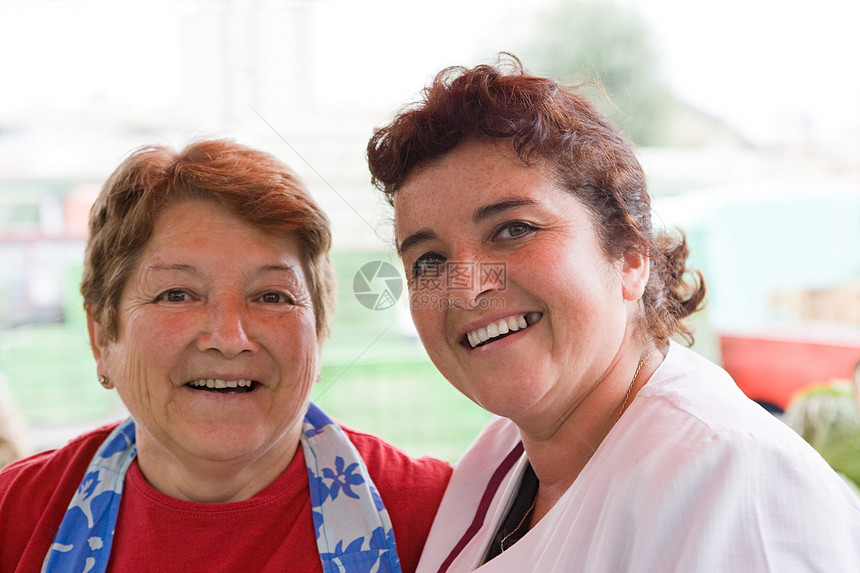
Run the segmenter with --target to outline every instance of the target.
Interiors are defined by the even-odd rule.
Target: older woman
[[[705,292],[700,275],[685,268],[687,248],[682,238],[652,230],[646,181],[632,148],[615,127],[589,103],[550,80],[528,75],[516,60],[496,66],[444,69],[425,90],[422,100],[404,109],[369,141],[368,158],[374,181],[393,205],[397,248],[409,277],[413,320],[432,361],[457,389],[496,416],[456,466],[419,566],[419,571],[549,572],[554,571],[625,572],[860,571],[860,503],[821,458],[788,428],[743,396],[725,371],[671,340],[673,334],[689,334],[681,320],[699,307]]]
[[[126,159],[108,180],[92,210],[82,289],[99,382],[106,388],[115,388],[132,416],[123,423],[82,435],[65,447],[18,462],[0,473],[0,570],[5,571],[399,571],[413,571],[451,470],[436,459],[414,460],[373,436],[341,428],[308,400],[313,385],[320,376],[320,353],[335,299],[328,221],[290,169],[269,155],[226,141],[203,141],[177,154],[159,147],[141,149]]]

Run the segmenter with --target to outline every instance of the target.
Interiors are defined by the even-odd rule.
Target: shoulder
[[[803,441],[788,427],[743,394],[734,381],[723,369],[691,350],[672,342],[668,355],[630,406],[630,416],[625,415],[625,422],[648,423],[650,430],[659,432],[660,428],[652,425],[658,422],[662,425],[693,432],[697,439],[725,435],[734,438],[748,438],[758,443],[774,440],[796,446]],[[678,438],[683,441],[686,436],[676,432]]]
[[[28,562],[33,558],[40,562],[48,548],[70,501],[81,481],[88,465],[98,448],[117,424],[114,424],[79,436],[61,448],[40,453],[18,461],[4,468],[0,476],[0,537],[3,541],[3,549],[0,553],[0,571],[14,570],[17,561]]]
[[[619,432],[613,441],[622,450],[632,447],[647,447],[648,455],[642,459],[672,461],[671,466],[680,469],[685,463],[702,464],[707,460],[721,461],[723,475],[737,466],[727,463],[730,458],[742,465],[747,476],[756,471],[773,473],[780,464],[788,463],[829,475],[832,471],[816,452],[797,433],[744,395],[724,370],[690,350],[673,344],[667,357],[631,405],[618,427]]]
[[[374,481],[381,490],[386,487],[401,487],[405,484],[410,484],[413,488],[417,487],[444,490],[450,476],[452,469],[448,462],[430,457],[415,458],[396,446],[379,437],[342,426],[344,431],[361,455]]]
[[[59,478],[69,476],[79,465],[83,471],[99,447],[111,432],[118,424],[114,423],[83,434],[73,439],[66,445],[57,449],[44,451],[17,461],[0,471],[0,493],[5,492],[7,488],[21,481],[28,481],[37,477],[55,476]]]
[[[781,492],[832,488],[842,493],[842,481],[814,449],[790,428],[744,395],[725,371],[688,349],[673,344],[667,357],[624,416],[612,443],[620,452],[647,451],[645,456],[618,456],[617,461],[646,479],[653,474],[650,486],[657,487],[672,475],[680,483],[696,483],[701,488],[708,481],[714,487],[730,488],[736,495],[745,491],[765,499]],[[808,491],[807,496],[818,497],[819,493]]]
[[[394,531],[403,572],[414,571],[452,472],[452,468],[447,462],[429,457],[415,458],[379,437],[347,428],[342,428],[360,453],[389,514]]]
[[[781,440],[778,436],[744,431],[732,432],[705,429],[684,440],[670,440],[643,459],[629,462],[626,483],[613,496],[621,512],[634,515],[634,521],[646,523],[657,538],[676,540],[679,548],[699,548],[688,553],[685,549],[676,555],[664,552],[666,546],[643,544],[653,552],[647,559],[677,558],[682,562],[697,564],[680,570],[702,570],[710,565],[716,570],[730,570],[744,562],[751,570],[768,571],[790,570],[800,560],[817,564],[822,571],[848,571],[860,566],[860,500],[830,467],[813,451],[791,440]],[[673,570],[668,563],[664,570]]]
[[[674,536],[703,535],[713,547],[727,548],[714,540],[724,531],[734,531],[734,543],[760,556],[753,544],[782,544],[815,554],[810,544],[819,548],[834,547],[834,540],[856,544],[860,525],[860,501],[818,453],[786,425],[743,395],[725,371],[686,349],[675,347],[623,418],[616,431],[609,435],[603,452],[614,474],[627,476],[616,484],[615,498],[624,511],[630,511]],[[828,559],[816,553],[816,558]]]

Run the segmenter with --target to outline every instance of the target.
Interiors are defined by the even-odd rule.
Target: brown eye
[[[516,238],[527,235],[536,230],[535,227],[527,223],[519,221],[507,222],[499,228],[495,234],[495,238],[502,239],[507,239]]]
[[[176,303],[183,302],[190,300],[190,295],[186,291],[182,290],[169,290],[159,296],[158,300],[166,302]]]
[[[288,303],[292,300],[285,295],[281,293],[275,292],[267,292],[260,296],[258,300],[261,302],[269,304],[275,304]]]
[[[412,265],[412,274],[416,277],[425,275],[429,273],[437,274],[441,272],[441,267],[446,261],[445,257],[437,253],[428,253],[419,257]]]

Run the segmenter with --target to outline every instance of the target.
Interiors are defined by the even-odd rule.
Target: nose
[[[228,358],[233,358],[245,352],[253,352],[257,346],[248,332],[248,310],[243,297],[224,295],[216,298],[207,304],[207,319],[206,326],[198,339],[198,349],[204,351],[215,350]]]
[[[456,261],[447,261],[445,277],[448,302],[451,307],[467,309],[474,308],[480,305],[482,300],[490,297],[493,293],[504,291],[506,287],[506,264],[502,261],[494,261],[478,257],[463,259]]]

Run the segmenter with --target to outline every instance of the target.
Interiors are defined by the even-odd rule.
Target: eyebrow
[[[527,205],[533,205],[537,203],[534,199],[521,198],[519,199],[510,199],[497,202],[478,208],[475,212],[472,217],[473,222],[478,223],[486,219],[511,208]]]
[[[191,265],[178,263],[172,264],[155,263],[146,266],[144,270],[158,272],[173,272],[193,274],[199,274],[199,271]]]
[[[402,241],[397,247],[398,254],[402,253],[406,250],[422,242],[431,240],[436,238],[436,234],[428,229],[423,229],[411,235]]]
[[[171,272],[184,273],[194,275],[201,275],[200,271],[195,267],[191,265],[181,263],[167,264],[156,263],[146,267],[147,271],[166,272]],[[272,264],[261,267],[257,273],[258,274],[273,272],[286,272],[291,274],[295,274],[295,270],[293,266],[287,265]]]
[[[532,199],[520,198],[518,199],[508,199],[489,204],[476,209],[472,216],[472,221],[477,224],[486,219],[512,208],[527,205],[533,205],[538,202]],[[403,240],[397,248],[399,254],[419,243],[437,238],[437,236],[434,232],[428,229],[422,229]]]
[[[281,265],[277,264],[275,265],[266,265],[261,268],[258,274],[269,272],[286,272],[295,275],[295,270],[294,266],[290,265]]]

